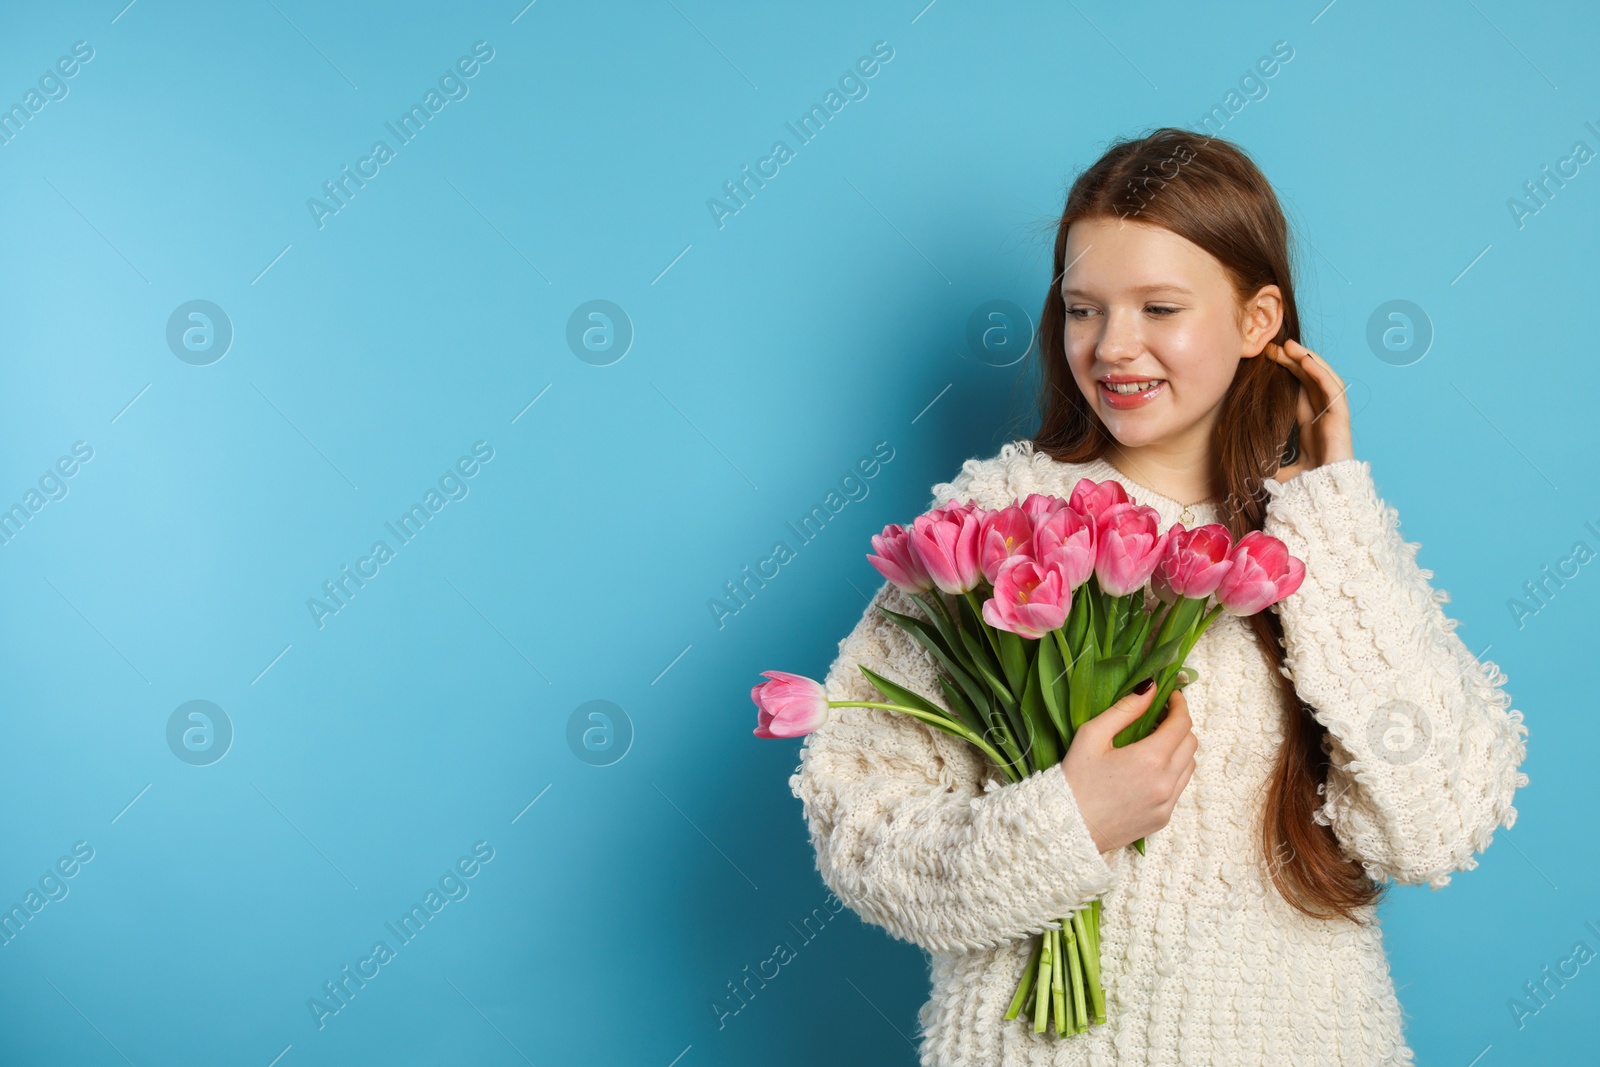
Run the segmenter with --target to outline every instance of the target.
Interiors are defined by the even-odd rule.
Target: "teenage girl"
[[[1170,697],[1163,722],[1145,739],[1118,749],[1110,740],[1147,707],[1153,691],[1131,694],[1081,728],[1059,765],[1010,785],[974,745],[882,708],[838,708],[806,741],[790,788],[802,799],[822,879],[859,916],[929,950],[933,992],[920,1013],[923,1067],[1096,1064],[1371,1065],[1413,1063],[1375,914],[1383,882],[1445,884],[1451,871],[1473,868],[1497,825],[1513,826],[1527,732],[1493,663],[1480,663],[1456,634],[1390,507],[1378,497],[1367,461],[1355,459],[1345,381],[1301,342],[1285,218],[1268,181],[1236,145],[1170,127],[1114,146],[1073,183],[1060,221],[1040,326],[1040,429],[934,487],[933,504],[971,500],[997,510],[1036,491],[1066,498],[1080,479],[1114,480],[1168,525],[1224,524],[1236,540],[1255,528],[1279,538],[1308,568],[1301,589],[1255,617],[1220,615],[1187,657],[1199,678]],[[1004,1019],[1037,935],[1098,897],[1107,1020],[1078,1035],[1037,1034],[1026,1018]],[[919,615],[917,603],[886,582],[841,647],[825,683],[830,700],[881,701],[858,663],[927,696],[941,693],[933,658],[878,609]]]

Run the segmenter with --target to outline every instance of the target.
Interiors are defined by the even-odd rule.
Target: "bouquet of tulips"
[[[873,707],[900,712],[971,743],[997,765],[1009,783],[1059,764],[1077,729],[1149,678],[1159,687],[1144,714],[1115,736],[1119,748],[1151,733],[1172,691],[1199,677],[1183,660],[1220,612],[1248,617],[1298,590],[1306,569],[1278,539],[1254,530],[1235,543],[1227,527],[1213,523],[1189,530],[1177,522],[1163,533],[1156,510],[1132,503],[1119,482],[1078,481],[1068,500],[1036,493],[997,511],[951,501],[915,519],[909,530],[893,523],[873,538],[869,561],[886,580],[920,603],[924,618],[879,609],[923,645],[939,664],[942,704],[858,665],[887,702],[829,701],[820,682],[781,671],[766,671],[751,695],[758,709],[757,737],[797,737],[819,728],[833,706]],[[1034,1032],[1078,1033],[1105,1021],[1105,997],[1100,978],[1099,898],[1038,936],[1005,1018],[1014,1020],[1026,1007]]]

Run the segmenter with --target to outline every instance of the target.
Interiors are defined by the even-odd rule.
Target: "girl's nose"
[[[1137,327],[1131,314],[1114,308],[1103,319],[1104,324],[1097,346],[1097,353],[1105,362],[1110,363],[1135,357],[1141,352],[1142,346]]]

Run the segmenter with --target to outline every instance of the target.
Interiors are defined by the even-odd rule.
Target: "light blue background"
[[[1506,603],[1583,541],[1600,548],[1592,315],[1600,176],[1592,162],[1519,228],[1506,203],[1600,124],[1595,12],[1581,4],[1010,5],[805,3],[784,9],[706,2],[323,5],[277,0],[10,6],[0,20],[0,103],[10,106],[80,39],[95,55],[1,151],[0,507],[15,503],[80,439],[95,454],[0,552],[3,662],[0,903],[16,903],[77,840],[95,856],[0,954],[0,1060],[7,1064],[230,1063],[740,1064],[913,1063],[916,1013],[928,989],[923,954],[844,913],[803,946],[791,929],[827,899],[788,780],[799,743],[756,740],[748,690],[765,668],[822,673],[879,581],[864,559],[869,534],[921,511],[932,485],[1032,428],[1018,372],[965,349],[967,318],[984,301],[1007,298],[1036,314],[1048,281],[1051,226],[1071,178],[1119,136],[1199,121],[1279,39],[1295,56],[1218,133],[1248,148],[1277,188],[1300,239],[1305,337],[1352,385],[1356,440],[1473,650],[1500,664],[1531,729],[1519,823],[1444,891],[1396,889],[1382,915],[1410,1038],[1424,1063],[1570,1063],[1591,1049],[1600,978],[1591,964],[1519,1030],[1507,1002],[1600,924],[1593,835],[1595,566],[1587,566],[1520,628]],[[307,1004],[479,840],[495,858],[320,1031]],[[480,39],[495,58],[323,228],[305,206]],[[320,630],[305,605],[480,440],[495,457]],[[893,60],[723,228],[706,206],[881,40]],[[750,603],[719,627],[707,605],[882,440],[894,458]],[[220,304],[236,332],[226,357],[206,367],[179,361],[164,340],[173,309],[195,298]],[[1394,298],[1417,302],[1437,333],[1424,359],[1396,367],[1366,345],[1368,316]],[[168,716],[196,698],[224,708],[236,735],[220,762],[192,767],[167,747]],[[596,367],[567,346],[568,317],[595,298],[623,307],[636,335],[623,359]],[[633,733],[621,760],[594,767],[568,743],[569,719],[589,700],[613,701]],[[799,954],[723,1027],[711,1006],[782,940]]]

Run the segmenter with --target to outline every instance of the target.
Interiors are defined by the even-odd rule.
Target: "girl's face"
[[[1252,300],[1253,310],[1246,315],[1220,262],[1200,247],[1164,228],[1141,222],[1098,218],[1075,221],[1069,228],[1061,287],[1066,309],[1064,348],[1075,380],[1108,430],[1122,445],[1135,449],[1153,445],[1183,449],[1207,447],[1223,399],[1241,359],[1257,356],[1278,329],[1278,286],[1267,286]],[[1111,382],[1135,382],[1133,396],[1114,393]]]

